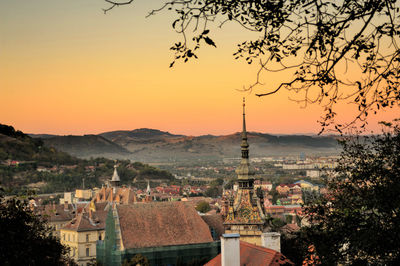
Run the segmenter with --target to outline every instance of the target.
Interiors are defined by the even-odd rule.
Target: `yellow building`
[[[296,182],[293,184],[297,184],[300,185],[302,190],[309,190],[318,191],[319,189],[319,187],[318,186],[313,184],[309,182],[304,180],[301,180]]]
[[[90,200],[92,197],[93,193],[91,189],[76,189],[75,193],[75,197],[81,200]]]
[[[243,102],[243,127],[241,147],[241,157],[242,157],[240,165],[237,167],[236,172],[238,176],[238,189],[236,194],[234,200],[230,200],[224,224],[225,234],[236,233],[240,234],[240,240],[257,245],[261,245],[261,236],[264,230],[265,218],[263,207],[263,201],[257,195],[254,185],[255,178],[254,177],[255,172],[250,165],[249,158],[249,152],[247,140],[247,136],[245,118],[245,105]]]
[[[91,202],[68,223],[60,229],[60,239],[62,244],[68,246],[70,249],[70,255],[79,266],[86,266],[88,262],[96,258],[96,245],[98,240],[103,240],[105,235],[105,222],[108,210],[108,203],[96,203]]]

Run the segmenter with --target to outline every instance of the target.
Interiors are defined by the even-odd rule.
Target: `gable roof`
[[[295,265],[281,253],[271,249],[259,246],[242,241],[240,241],[240,265],[242,266],[246,265],[247,266],[257,266],[266,265],[270,266],[287,265]],[[221,253],[204,265],[207,266],[221,266]]]
[[[207,225],[215,231],[215,237],[219,239],[222,234],[224,233],[223,218],[221,214],[205,214],[207,215],[202,215],[201,217],[207,224]]]
[[[92,200],[96,203],[105,202],[116,202],[122,204],[130,204],[136,202],[137,200],[135,192],[129,187],[120,187],[113,189],[115,188],[109,187],[102,187],[97,193]]]
[[[95,204],[95,211],[90,210],[81,212],[76,215],[72,220],[65,225],[62,229],[70,230],[79,232],[84,231],[89,231],[104,230],[108,211],[105,204],[101,203],[102,204]]]
[[[118,214],[121,233],[122,244],[125,249],[164,246],[190,244],[204,243],[213,241],[207,224],[201,218],[192,206],[183,202],[155,202],[151,203],[141,203],[129,205],[116,205]]]
[[[76,211],[73,205],[69,204],[62,204],[57,205],[53,204],[47,204],[49,205],[44,205],[36,207],[35,206],[34,212],[40,215],[49,222],[66,222],[70,220],[74,217]]]

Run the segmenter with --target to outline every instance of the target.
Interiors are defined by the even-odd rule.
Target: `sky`
[[[229,134],[241,130],[242,97],[246,97],[247,130],[276,134],[318,133],[321,129],[318,121],[324,108],[317,105],[304,108],[289,99],[287,90],[274,95],[260,98],[251,93],[239,91],[255,81],[257,67],[234,59],[233,54],[238,43],[251,37],[240,28],[232,25],[210,32],[218,48],[203,46],[199,54],[199,59],[188,63],[177,62],[173,68],[168,68],[174,56],[168,48],[181,38],[172,29],[173,16],[167,12],[146,18],[149,11],[160,6],[161,1],[136,1],[133,5],[115,8],[105,15],[102,10],[108,4],[101,0],[14,0],[0,2],[0,123],[11,125],[26,133],[69,134],[94,134],[116,130],[132,130],[138,128],[153,128],[177,134],[195,135],[212,134],[216,135]],[[398,115],[398,109],[380,113],[370,118],[370,129],[378,130],[377,120],[390,120]],[[286,79],[284,74],[263,75],[265,86],[259,89],[272,88]],[[354,114],[354,105],[344,104],[338,108],[342,118],[346,119]]]

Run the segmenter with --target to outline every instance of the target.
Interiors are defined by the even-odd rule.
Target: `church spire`
[[[253,170],[250,166],[249,159],[249,145],[247,141],[246,121],[245,120],[245,98],[243,98],[243,127],[241,137],[242,138],[241,145],[241,162],[239,166],[237,167],[236,172],[238,174],[238,178],[240,179],[247,180],[252,178],[252,175],[254,175],[254,171]]]
[[[117,171],[117,164],[116,161],[114,167],[114,171],[111,181],[111,183],[113,187],[118,187],[120,182],[120,178]]]
[[[243,97],[243,124],[242,135],[241,150],[242,158],[244,159],[248,159],[249,157],[249,152],[248,148],[249,146],[247,140],[246,122],[245,119],[245,97]]]
[[[150,187],[149,180],[148,180],[146,192],[147,196],[150,196],[151,195],[151,191]]]

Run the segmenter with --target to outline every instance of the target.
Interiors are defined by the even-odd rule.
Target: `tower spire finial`
[[[243,97],[243,126],[242,135],[242,139],[246,138],[247,139],[246,125],[245,116],[245,97]]]

